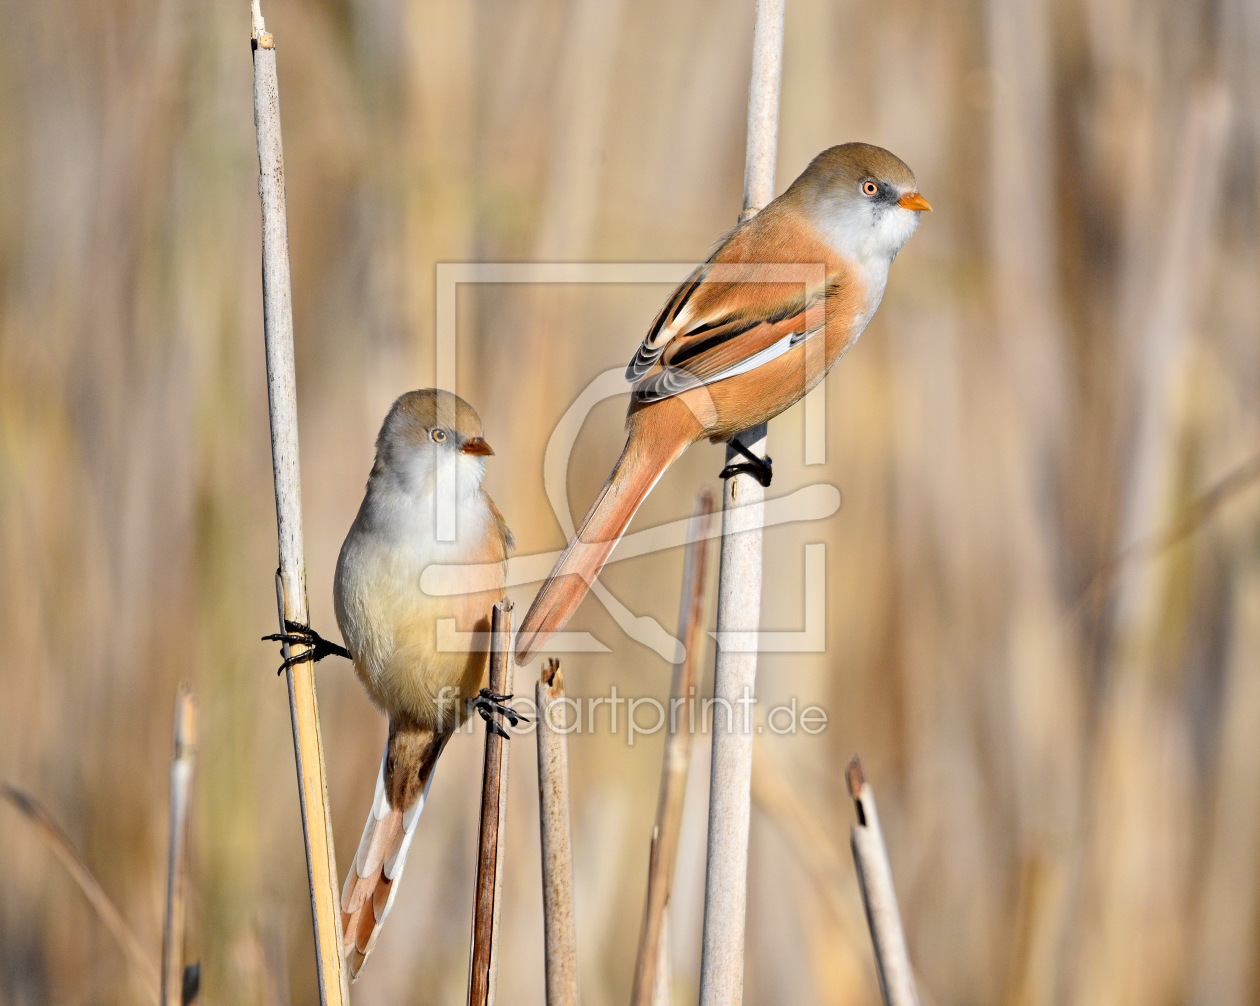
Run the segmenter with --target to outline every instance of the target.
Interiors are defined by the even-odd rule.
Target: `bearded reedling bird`
[[[782,195],[722,239],[714,253],[670,296],[626,370],[634,391],[627,419],[628,437],[620,459],[522,621],[516,642],[516,660],[521,664],[568,622],[638,509],[661,475],[689,446],[703,438],[726,441],[749,461],[723,469],[722,478],[746,470],[768,486],[771,460],[756,458],[734,437],[775,416],[803,397],[858,338],[880,304],[892,261],[918,225],[920,212],[931,209],[906,164],[885,149],[862,143],[848,143],[821,152]]]
[[[484,689],[489,659],[484,647],[451,645],[441,632],[489,634],[492,606],[503,597],[507,557],[514,540],[499,510],[481,487],[486,456],[492,454],[475,410],[450,392],[427,389],[404,394],[393,404],[378,434],[375,459],[361,507],[340,551],[334,582],[335,611],[346,649],[324,639],[307,626],[288,621],[285,633],[264,637],[287,643],[302,643],[312,648],[287,659],[284,666],[333,654],[349,657],[371,700],[389,717],[389,732],[372,807],[342,893],[343,949],[352,978],[357,977],[390,908],[438,758],[451,735],[475,709],[486,718],[489,729],[504,733],[491,716],[499,713],[515,724],[521,717],[502,703],[510,699]],[[467,567],[464,594],[429,597],[420,590],[421,573],[432,563]],[[439,493],[454,504],[454,541],[439,541],[435,527]]]

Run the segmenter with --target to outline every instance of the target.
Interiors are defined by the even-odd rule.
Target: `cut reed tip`
[[[846,771],[848,786],[852,797],[855,801],[859,799],[861,788],[865,784],[865,780],[860,757],[855,755],[848,764]]]
[[[556,658],[548,658],[544,663],[540,675],[542,683],[548,688],[554,690],[564,687],[560,661]]]

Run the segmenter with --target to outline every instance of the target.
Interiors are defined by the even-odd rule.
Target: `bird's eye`
[[[875,181],[869,179],[864,181],[861,188],[864,194],[868,196],[874,196],[878,194],[879,188]]]
[[[435,442],[440,443],[446,441],[447,435],[445,431],[441,429],[435,429],[431,431],[431,437]]]

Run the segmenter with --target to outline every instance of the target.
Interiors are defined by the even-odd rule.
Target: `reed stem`
[[[669,708],[669,730],[666,740],[655,824],[652,837],[646,901],[638,948],[631,1003],[635,1006],[647,1006],[658,1001],[669,985],[665,938],[667,908],[675,865],[692,747],[691,712],[700,661],[704,651],[703,610],[710,532],[714,509],[713,495],[706,489],[699,493],[689,524],[681,592],[678,637],[684,646],[683,659],[673,667]]]
[[[723,496],[723,534],[720,564],[708,842],[700,995],[701,1006],[737,1006],[742,1001],[751,771],[754,732],[752,710],[756,671],[756,635],[760,613],[764,487],[748,474],[739,474],[725,481]],[[785,0],[757,0],[749,104],[743,219],[750,218],[773,198],[780,83],[781,79]],[[742,443],[755,455],[766,456],[766,428],[764,424],[739,436]],[[727,446],[727,464],[737,460],[734,450]]]
[[[498,943],[503,867],[502,847],[506,821],[508,768],[508,745],[506,740],[488,728],[486,734],[472,936],[468,999],[469,1006],[494,1006],[497,989]],[[492,615],[489,667],[489,690],[498,695],[511,694],[514,661],[510,659],[512,602],[506,598],[496,603]]]
[[[537,734],[544,919],[546,1006],[577,1006],[579,1001],[573,889],[572,838],[567,750],[567,724],[564,683],[559,660],[546,661],[536,688]]]
[[[254,73],[254,106],[260,167],[259,189],[262,205],[264,330],[279,550],[277,597],[282,632],[286,621],[308,623],[300,484],[291,286],[275,41],[266,30],[258,0],[252,0],[252,42]],[[286,671],[313,924],[320,1004],[339,1006],[349,998],[341,953],[341,923],[323,752],[312,663],[291,665]],[[282,647],[287,660],[290,647]]]
[[[857,816],[857,823],[851,828],[851,844],[860,888],[873,944],[881,992],[886,1006],[918,1006],[919,1002],[895,894],[890,863],[883,837],[872,788],[865,780],[860,761],[856,756],[848,766],[847,777]]]
[[[191,803],[191,788],[196,756],[198,719],[198,703],[186,684],[180,688],[176,703],[174,735],[174,753],[171,765],[170,792],[170,818],[167,879],[163,933],[161,976],[161,1006],[182,1006],[184,981],[183,953],[186,915],[188,822]]]

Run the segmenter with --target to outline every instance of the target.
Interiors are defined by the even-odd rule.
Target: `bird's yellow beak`
[[[471,437],[464,441],[460,448],[461,452],[468,455],[481,456],[493,455],[494,452],[488,443],[481,437]]]
[[[904,194],[898,201],[898,205],[904,208],[917,211],[930,211],[932,208],[926,199],[918,192]]]

